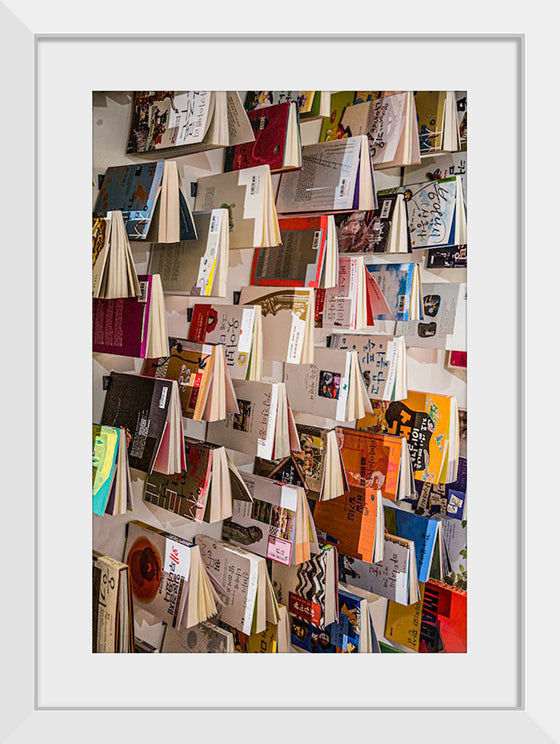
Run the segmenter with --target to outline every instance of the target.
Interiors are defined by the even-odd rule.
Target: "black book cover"
[[[130,467],[146,472],[151,472],[165,428],[173,383],[169,380],[112,372],[107,392],[101,421],[103,425],[125,428]]]

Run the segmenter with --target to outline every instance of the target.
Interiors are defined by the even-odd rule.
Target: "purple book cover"
[[[140,297],[109,299],[93,298],[92,320],[93,330],[93,351],[145,359],[148,323],[150,309],[152,277],[148,275],[138,276],[141,289]]]

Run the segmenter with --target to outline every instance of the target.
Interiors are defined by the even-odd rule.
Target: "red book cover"
[[[151,291],[152,276],[147,275],[139,276],[141,292],[140,297],[109,299],[93,298],[92,316],[93,346],[93,352],[104,353],[141,358],[145,358]]]
[[[256,109],[247,113],[255,135],[255,141],[238,145],[231,149],[232,153],[228,153],[226,170],[238,170],[268,164],[271,171],[277,171],[283,168],[288,120],[290,109],[290,101],[270,106]]]
[[[423,653],[443,651],[447,653],[465,653],[467,649],[467,592],[434,579],[430,579],[425,585],[422,609],[419,652]]]
[[[449,366],[455,368],[467,368],[467,351],[449,351]]]
[[[188,334],[188,340],[200,343],[205,343],[207,332],[211,330],[217,322],[217,313],[211,304],[201,304],[195,304]]]
[[[319,287],[326,248],[328,221],[328,215],[320,215],[279,219],[282,245],[277,247],[255,248],[250,283],[255,286]]]

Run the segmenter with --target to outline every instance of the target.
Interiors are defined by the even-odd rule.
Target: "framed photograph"
[[[244,740],[281,739],[292,731],[334,741],[355,732],[389,741],[471,742],[502,738],[517,742],[560,741],[557,707],[554,574],[556,533],[540,523],[553,524],[556,477],[545,472],[554,459],[550,426],[542,426],[542,392],[553,390],[552,366],[542,360],[552,339],[538,322],[555,316],[550,294],[526,289],[525,277],[536,278],[525,249],[525,116],[543,151],[531,190],[531,208],[543,210],[543,173],[554,138],[557,102],[549,90],[544,107],[543,79],[535,73],[531,109],[526,108],[525,33],[456,33],[434,18],[424,21],[413,4],[406,4],[415,20],[413,33],[395,34],[405,11],[391,8],[383,25],[357,22],[367,5],[357,6],[337,31],[322,31],[321,17],[299,8],[297,28],[317,28],[317,34],[263,33],[224,9],[215,18],[219,31],[197,15],[192,24],[183,9],[152,22],[142,20],[143,5],[96,9],[97,33],[62,0],[43,8],[9,2],[0,6],[5,104],[13,114],[1,118],[10,205],[6,227],[6,353],[21,353],[22,339],[34,338],[26,364],[4,371],[7,410],[14,419],[9,439],[18,444],[5,491],[5,538],[2,543],[7,594],[18,603],[7,602],[0,622],[4,630],[4,695],[0,732],[4,741],[100,739],[140,733],[147,739],[190,732],[216,742],[230,741],[233,721],[252,720]],[[380,89],[467,89],[469,97],[469,301],[468,305],[469,405],[469,563],[468,650],[466,654],[306,655],[152,655],[91,654],[91,507],[86,492],[91,477],[86,453],[91,445],[91,325],[89,231],[91,220],[92,128],[105,126],[102,116],[92,119],[92,92],[179,88],[188,79],[190,87],[211,90],[247,90],[262,85],[281,91],[300,78],[304,65],[306,87],[337,90],[368,88],[373,80]],[[530,223],[534,260],[553,278],[558,261],[546,215]],[[530,32],[537,63],[546,63],[557,45],[545,23]],[[488,28],[501,27],[502,16],[488,7]],[[464,28],[467,10],[454,12],[456,28]],[[205,153],[200,153],[200,176],[211,170]],[[284,726],[266,726],[278,711]],[[163,30],[164,26],[189,29],[184,35]],[[533,311],[529,328],[524,309]]]

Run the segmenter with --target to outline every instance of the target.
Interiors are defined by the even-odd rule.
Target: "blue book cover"
[[[361,606],[362,598],[339,587],[338,595],[339,613],[339,621],[329,625],[323,630],[303,620],[290,616],[291,626],[291,641],[293,645],[312,653],[357,653],[360,649],[360,638]]]
[[[387,302],[392,311],[391,315],[374,315],[374,318],[382,320],[391,320],[408,321],[410,317],[410,300],[415,263],[404,263],[402,264],[366,264],[365,268],[370,273],[377,283]]]
[[[465,518],[466,504],[467,472],[467,459],[459,456],[458,463],[457,479],[453,483],[436,485],[418,480],[414,481],[417,498],[405,500],[415,504],[418,510],[431,516],[438,515],[444,515],[461,521]]]
[[[118,210],[122,212],[129,239],[134,240],[146,239],[162,180],[164,165],[164,161],[109,167],[106,172],[101,188],[96,201],[93,213],[95,217],[105,217],[109,211]]]
[[[418,578],[419,582],[425,583],[429,578],[438,529],[438,522],[429,518],[413,513],[394,508],[390,506],[385,506],[385,526],[388,531],[402,538],[413,541],[415,550]]]

